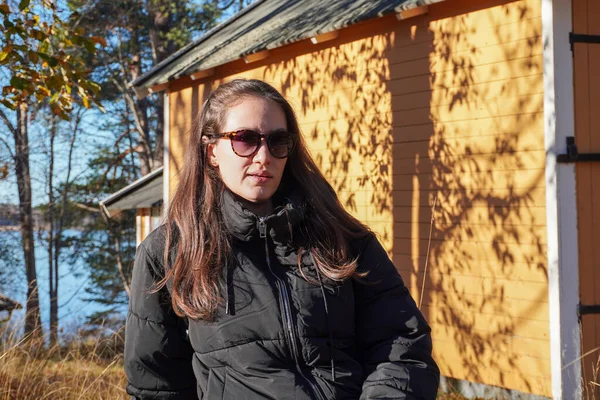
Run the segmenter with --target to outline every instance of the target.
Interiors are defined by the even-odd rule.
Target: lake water
[[[58,294],[59,312],[59,327],[67,334],[74,333],[82,326],[86,316],[105,309],[104,305],[94,302],[90,302],[85,300],[88,295],[85,290],[90,284],[89,274],[83,262],[79,261],[74,265],[70,265],[63,261],[59,267],[59,277],[60,277]],[[49,331],[49,297],[48,290],[49,286],[48,279],[49,274],[48,265],[48,252],[36,237],[35,254],[42,322],[45,334]],[[24,308],[26,297],[26,283],[24,266],[22,262],[18,267],[14,280],[5,291],[6,295],[21,303]],[[18,232],[0,231],[0,250],[11,243],[15,243],[20,246],[20,236]],[[14,311],[10,322],[18,325],[24,319],[24,309]],[[16,254],[22,260],[22,249],[18,246]],[[126,305],[119,312],[126,314]],[[73,230],[68,233],[73,234]]]

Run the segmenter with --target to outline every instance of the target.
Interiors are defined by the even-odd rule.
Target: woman
[[[128,379],[127,393],[141,399],[435,399],[440,373],[431,356],[430,330],[382,246],[368,228],[347,213],[309,155],[292,108],[276,90],[262,81],[238,79],[219,86],[207,99],[200,114],[198,128],[192,133],[178,188],[168,208],[167,223],[153,232],[137,249],[126,329],[125,368]]]

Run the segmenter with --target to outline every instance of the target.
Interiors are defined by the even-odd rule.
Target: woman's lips
[[[251,180],[252,180],[257,183],[266,183],[273,179],[272,175],[266,172],[262,172],[258,173],[248,174]]]

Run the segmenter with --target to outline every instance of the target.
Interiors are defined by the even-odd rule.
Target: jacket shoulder
[[[359,262],[363,258],[362,256],[365,252],[368,246],[372,246],[374,242],[378,243],[376,235],[372,232],[367,232],[361,237],[353,239],[349,241],[350,246],[350,250],[353,257],[359,259]]]
[[[160,321],[164,318],[160,315],[161,309],[158,304],[169,304],[166,290],[161,289],[158,293],[154,293],[157,283],[163,279],[165,275],[164,260],[163,261],[165,229],[162,227],[158,227],[146,237],[146,238],[137,248],[132,275],[130,297],[129,301],[130,311],[140,318],[155,321]]]
[[[383,246],[375,234],[371,234],[361,241],[357,249],[356,257],[358,262],[357,271],[367,273],[366,277],[359,279],[361,281],[381,284],[384,286],[388,285],[395,286],[395,285],[404,286],[403,281],[397,269],[391,260],[387,251]]]
[[[162,264],[164,258],[164,254],[166,241],[166,225],[164,224],[158,227],[154,230],[141,242],[139,246],[143,249],[148,256],[157,262]]]

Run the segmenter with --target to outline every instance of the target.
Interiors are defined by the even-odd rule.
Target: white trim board
[[[581,365],[580,332],[577,313],[577,306],[579,302],[578,246],[576,187],[574,164],[556,164],[556,156],[561,153],[566,153],[566,136],[574,136],[573,58],[570,50],[569,33],[572,29],[572,0],[542,0],[542,27],[544,78],[544,119],[546,162],[545,180],[546,186],[546,215],[548,242],[548,278],[550,333],[550,350],[552,385],[552,395],[554,399],[574,399],[581,398]]]
[[[139,214],[139,210],[136,210],[136,248],[140,245],[142,241],[141,222],[141,218],[142,218]]]

